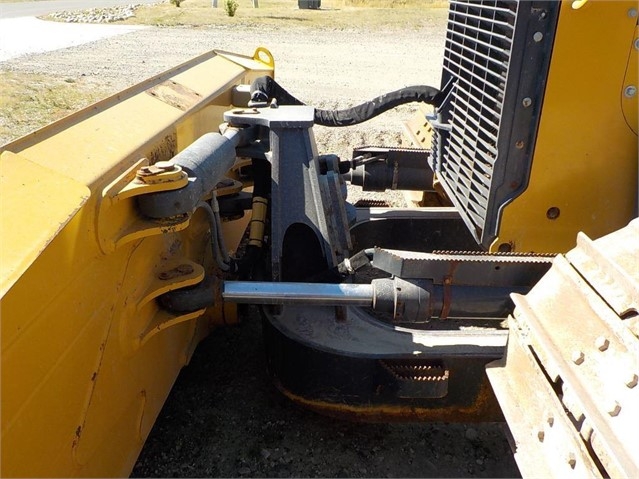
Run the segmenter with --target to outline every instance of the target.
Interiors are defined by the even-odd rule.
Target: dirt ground
[[[143,477],[513,477],[519,474],[500,424],[357,424],[323,417],[294,406],[273,389],[266,375],[259,317],[252,311],[239,326],[218,330],[199,346],[190,365],[182,371],[131,475]],[[0,64],[1,69],[15,72],[41,73],[93,83],[114,92],[213,48],[251,54],[258,45],[269,47],[276,59],[276,77],[288,90],[302,100],[321,108],[345,108],[404,86],[419,84],[439,85],[444,42],[445,12],[437,10],[415,31],[387,31],[307,29],[292,25],[236,30],[221,28],[153,28],[64,50],[25,57]],[[402,135],[401,121],[408,119],[415,106],[405,106],[356,128],[333,130],[318,127],[316,136],[320,153],[335,153],[346,158],[353,147],[367,145],[408,146]]]
[[[241,325],[217,331],[199,346],[190,365],[182,371],[131,475],[145,477],[515,477],[519,474],[500,424],[438,424],[404,423],[379,424],[355,423],[324,417],[296,406],[283,397],[271,384],[266,374],[259,316],[251,309]]]

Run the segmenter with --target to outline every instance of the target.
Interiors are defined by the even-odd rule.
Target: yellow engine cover
[[[503,209],[498,238],[492,243],[491,250],[496,251],[503,243],[516,252],[564,252],[572,247],[576,233],[582,231],[592,238],[597,238],[622,227],[637,214],[638,161],[637,138],[637,70],[638,33],[636,1],[562,1],[532,164],[529,186],[524,193]]]

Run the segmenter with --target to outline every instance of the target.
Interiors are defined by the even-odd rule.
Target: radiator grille
[[[452,84],[452,88],[433,125],[438,132],[431,157],[432,165],[446,191],[460,211],[465,221],[478,242],[488,246],[497,233],[499,208],[513,198],[525,188],[530,167],[531,142],[536,128],[536,115],[539,111],[544,81],[540,69],[546,68],[552,42],[551,36],[556,20],[556,2],[451,0],[445,49],[442,86]],[[522,95],[534,96],[537,101],[529,107],[520,106]],[[542,35],[533,38],[536,31]]]

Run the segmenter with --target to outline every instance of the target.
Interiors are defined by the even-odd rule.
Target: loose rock
[[[56,12],[44,17],[45,19],[70,23],[109,23],[126,20],[135,16],[135,11],[144,4],[130,4],[126,5],[103,8],[96,8],[81,10]]]
[[[469,427],[466,431],[465,434],[465,436],[468,440],[473,441],[477,440],[478,438],[478,434],[477,430],[474,429]]]

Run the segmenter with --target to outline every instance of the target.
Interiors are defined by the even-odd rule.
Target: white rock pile
[[[62,11],[53,13],[44,18],[50,20],[71,23],[110,23],[125,20],[135,16],[135,10],[143,4],[130,4],[105,8],[95,8],[83,10],[69,11]]]

